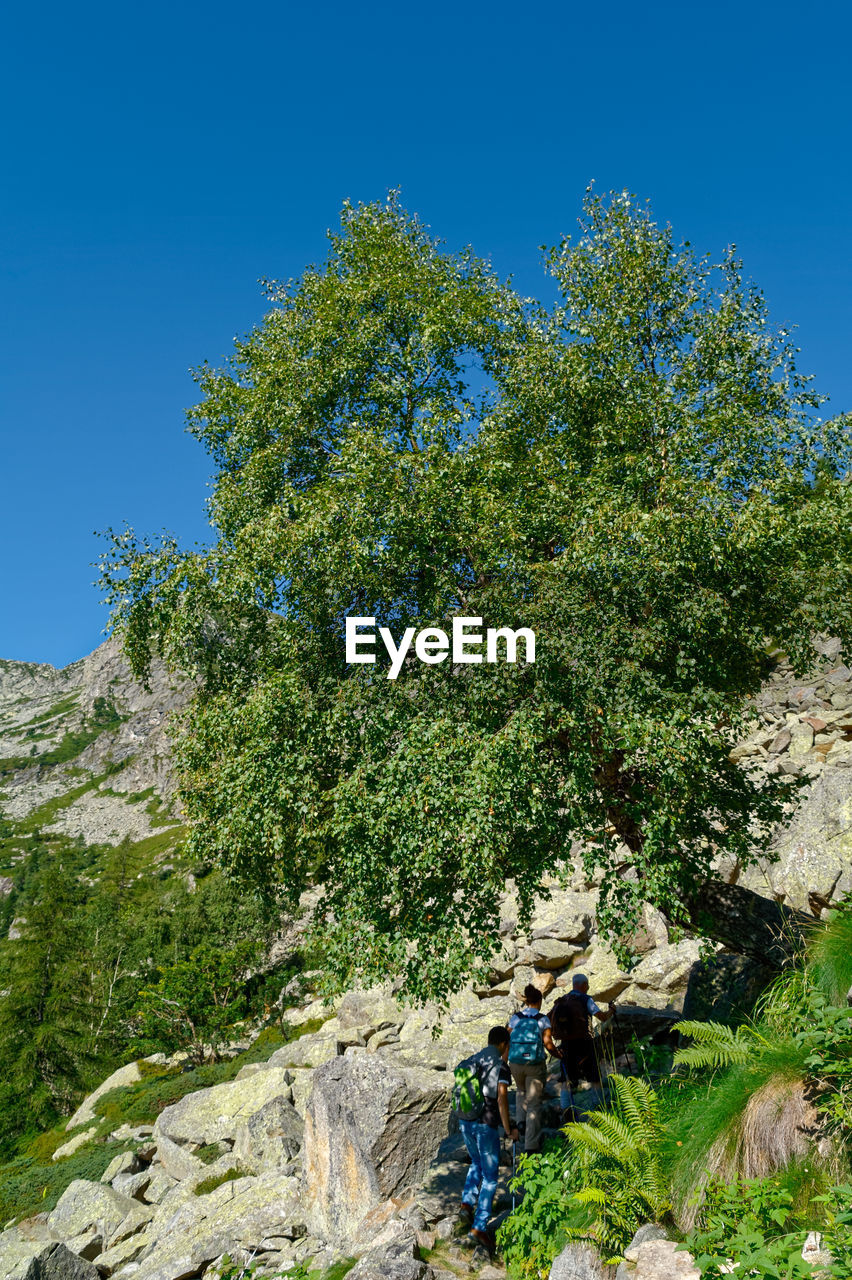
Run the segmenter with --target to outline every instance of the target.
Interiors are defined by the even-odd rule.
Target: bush
[[[685,1239],[704,1280],[721,1280],[732,1272],[778,1280],[814,1276],[814,1269],[801,1258],[802,1248],[808,1229],[823,1228],[823,1246],[833,1257],[832,1265],[820,1270],[823,1276],[845,1280],[852,1275],[852,1187],[835,1187],[798,1205],[786,1179],[776,1178],[708,1182],[695,1227]]]
[[[76,1179],[84,1179],[97,1182],[114,1156],[122,1151],[130,1149],[127,1144],[107,1143],[91,1143],[60,1162],[53,1162],[50,1155],[22,1155],[0,1167],[0,1221],[6,1222],[11,1219],[25,1217],[37,1212],[47,1212],[53,1209],[66,1188]]]
[[[546,1144],[541,1154],[521,1156],[516,1178],[511,1185],[516,1195],[522,1196],[513,1213],[503,1222],[498,1232],[498,1243],[513,1274],[528,1280],[536,1280],[549,1274],[550,1265],[567,1240],[566,1232],[572,1222],[578,1225],[589,1217],[572,1198],[579,1184],[577,1164],[567,1143],[561,1140]]]
[[[552,1147],[540,1156],[523,1158],[513,1188],[524,1193],[524,1199],[500,1230],[500,1243],[517,1274],[526,1277],[545,1277],[551,1262],[567,1240],[586,1240],[608,1261],[618,1261],[638,1227],[644,1222],[661,1220],[669,1210],[668,1194],[660,1163],[662,1133],[658,1116],[658,1098],[652,1088],[639,1078],[611,1075],[612,1098],[610,1106],[591,1113],[586,1121],[570,1124],[563,1130],[568,1144]]]
[[[203,1196],[209,1194],[220,1186],[231,1181],[236,1181],[247,1176],[251,1176],[249,1171],[241,1167],[234,1167],[222,1173],[212,1175],[198,1183],[194,1189],[195,1196]]]

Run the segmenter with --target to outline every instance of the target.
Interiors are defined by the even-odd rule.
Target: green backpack
[[[485,1100],[482,1087],[481,1065],[476,1054],[462,1061],[455,1069],[452,1096],[452,1109],[460,1120],[477,1121],[481,1119],[485,1109]]]

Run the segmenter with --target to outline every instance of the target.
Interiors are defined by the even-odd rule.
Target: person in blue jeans
[[[483,1247],[491,1257],[495,1242],[487,1230],[497,1186],[500,1149],[500,1126],[514,1143],[518,1138],[518,1131],[509,1118],[508,1093],[511,1077],[507,1063],[510,1037],[506,1027],[498,1026],[489,1031],[488,1044],[473,1057],[480,1066],[480,1077],[485,1108],[479,1121],[460,1120],[460,1129],[472,1162],[464,1186],[460,1218],[462,1225],[470,1228],[469,1236],[474,1247]]]

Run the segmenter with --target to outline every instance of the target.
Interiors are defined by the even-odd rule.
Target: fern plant
[[[751,1027],[744,1025],[734,1028],[713,1021],[703,1022],[686,1020],[675,1025],[674,1030],[690,1037],[694,1043],[685,1048],[677,1049],[674,1058],[674,1066],[682,1065],[694,1068],[722,1068],[745,1064],[753,1060],[760,1049],[767,1047],[767,1040]]]
[[[573,1238],[590,1240],[608,1262],[618,1261],[637,1228],[644,1222],[661,1220],[669,1210],[669,1194],[660,1164],[661,1130],[658,1113],[658,1099],[653,1089],[640,1078],[611,1075],[612,1094],[610,1107],[591,1113],[586,1121],[570,1125],[564,1130],[579,1164],[581,1187],[574,1193],[573,1200],[588,1211],[588,1221],[584,1227],[568,1227],[567,1234]]]

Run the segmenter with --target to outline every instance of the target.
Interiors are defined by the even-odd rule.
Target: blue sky
[[[0,92],[4,122],[0,192],[0,523],[0,657],[66,664],[99,644],[106,617],[92,583],[99,544],[92,531],[128,521],[141,531],[174,530],[186,542],[205,539],[206,456],[183,430],[183,410],[194,398],[188,367],[221,357],[264,312],[258,277],[290,278],[325,254],[325,237],[344,199],[374,199],[392,186],[453,248],[469,242],[528,293],[545,291],[538,247],[572,229],[587,182],[648,196],[658,217],[703,250],[735,242],[780,324],[797,324],[802,363],[838,410],[852,407],[849,343],[852,317],[852,179],[848,69],[852,14],[849,2],[781,3],[437,4],[226,4],[19,6],[6,10],[0,49]]]

